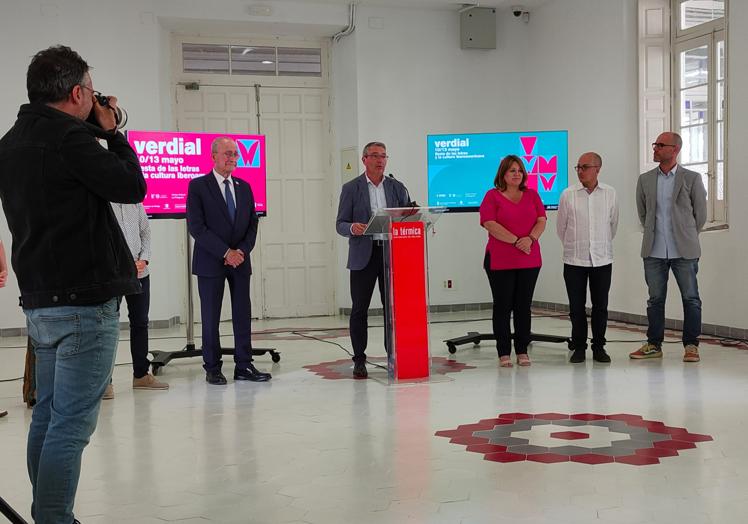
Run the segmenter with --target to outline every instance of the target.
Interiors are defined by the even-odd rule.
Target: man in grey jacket
[[[682,146],[682,139],[677,133],[663,132],[652,145],[654,151],[653,159],[660,166],[639,176],[636,193],[638,214],[644,230],[641,253],[649,295],[647,306],[648,327],[647,342],[639,349],[628,356],[633,359],[661,358],[665,323],[665,304],[669,271],[673,272],[680,290],[684,311],[682,342],[685,349],[683,362],[696,362],[700,360],[698,349],[698,338],[701,332],[701,301],[699,296],[697,279],[698,263],[701,253],[698,235],[706,221],[706,193],[700,174],[683,168],[677,164],[677,158]]]
[[[349,250],[347,267],[350,271],[350,288],[352,303],[350,319],[350,334],[354,351],[354,378],[368,378],[365,352],[368,340],[368,310],[375,286],[378,280],[380,295],[383,306],[387,308],[384,288],[383,240],[363,234],[369,220],[379,209],[409,206],[409,194],[404,185],[393,177],[385,177],[384,172],[388,158],[385,144],[381,142],[370,142],[363,149],[362,160],[366,169],[365,173],[342,186],[336,223],[336,229],[339,234],[349,239]],[[385,347],[389,352],[388,321],[385,313]]]

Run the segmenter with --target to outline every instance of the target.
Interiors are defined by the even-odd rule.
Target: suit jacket
[[[677,248],[682,257],[688,259],[696,259],[700,257],[701,253],[698,235],[705,223],[707,214],[706,201],[706,193],[700,174],[686,169],[679,165],[676,170],[672,200],[671,217],[673,232],[673,237]],[[657,198],[657,187],[658,167],[639,176],[636,193],[637,206],[639,218],[644,230],[641,251],[642,259],[650,256],[654,242]]]
[[[367,235],[357,236],[352,235],[350,229],[353,223],[367,223],[372,217],[368,185],[366,175],[362,174],[342,186],[336,222],[336,229],[339,234],[349,238],[349,248],[347,268],[351,270],[359,270],[365,268],[371,257],[373,242],[371,236]],[[409,196],[404,184],[394,178],[385,176],[383,180],[387,207],[405,207],[409,205]]]
[[[235,270],[251,272],[250,253],[255,245],[258,226],[258,218],[255,211],[255,203],[251,187],[247,182],[233,177],[236,206],[235,221],[230,220],[226,203],[212,172],[191,180],[188,187],[187,204],[187,221],[189,231],[195,241],[192,266],[192,273],[199,276],[216,277],[225,275],[224,256],[228,249],[241,249],[245,255],[245,261]]]

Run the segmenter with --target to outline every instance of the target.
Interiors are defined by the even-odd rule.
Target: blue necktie
[[[232,222],[235,220],[236,208],[232,193],[230,188],[230,184],[229,180],[224,180],[225,190],[225,196],[229,215]]]

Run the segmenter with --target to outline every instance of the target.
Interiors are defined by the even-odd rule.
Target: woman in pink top
[[[484,263],[493,296],[493,328],[501,367],[513,367],[510,357],[511,343],[510,316],[514,317],[514,344],[518,366],[529,366],[531,362],[527,354],[527,349],[530,342],[531,314],[531,305],[534,289],[542,262],[538,240],[546,227],[546,216],[543,204],[537,192],[526,186],[528,176],[522,160],[514,155],[508,155],[501,161],[494,183],[495,187],[487,192],[480,206],[480,223],[489,233]]]

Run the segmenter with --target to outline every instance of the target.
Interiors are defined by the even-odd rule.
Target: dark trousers
[[[147,374],[150,364],[148,358],[149,344],[148,335],[149,315],[150,293],[150,283],[149,276],[139,279],[142,289],[142,294],[127,295],[125,298],[127,304],[130,333],[130,348],[133,367],[133,374],[135,378],[141,378]]]
[[[201,304],[202,340],[203,366],[206,371],[220,371],[222,366],[221,349],[219,327],[222,303],[224,294],[225,282],[228,281],[231,298],[232,318],[232,323],[234,335],[234,360],[236,369],[244,369],[252,361],[251,348],[251,312],[250,289],[250,274],[246,268],[238,270],[225,265],[224,275],[217,277],[198,276],[198,288]]]
[[[587,349],[588,329],[586,311],[587,289],[589,282],[590,295],[592,306],[591,314],[592,346],[593,351],[604,349],[606,341],[605,337],[608,315],[608,300],[612,271],[612,264],[596,267],[587,267],[564,264],[564,279],[568,296],[572,328],[571,341],[572,349]]]
[[[376,282],[378,282],[381,301],[384,307],[385,329],[384,335],[385,339],[385,349],[389,353],[389,329],[388,308],[385,300],[383,248],[375,242],[370,259],[366,267],[360,270],[350,270],[350,288],[352,303],[352,308],[349,323],[349,329],[354,353],[353,362],[364,362],[366,358],[365,352],[368,341],[368,311]]]
[[[508,356],[511,351],[511,339],[510,318],[513,317],[514,333],[514,346],[516,354],[526,354],[530,342],[531,324],[531,306],[535,285],[541,268],[510,269],[502,270],[491,270],[489,256],[487,252],[484,261],[484,268],[487,274],[493,298],[493,330],[497,343],[498,356]]]

